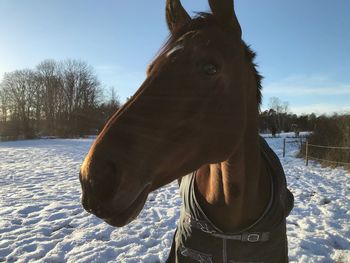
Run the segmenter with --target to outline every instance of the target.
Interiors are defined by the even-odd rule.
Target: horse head
[[[166,7],[166,19],[171,34],[168,40],[148,69],[146,79],[134,96],[110,119],[93,144],[83,163],[80,173],[80,179],[82,186],[82,202],[85,209],[115,226],[125,226],[140,213],[150,192],[197,169],[204,164],[219,162],[226,159],[241,142],[246,127],[247,119],[251,106],[256,107],[260,98],[260,90],[250,82],[256,83],[256,74],[251,74],[255,69],[252,63],[254,55],[241,39],[241,29],[235,14],[233,0],[208,0],[212,13],[200,13],[192,19],[182,6],[179,0],[168,0]]]

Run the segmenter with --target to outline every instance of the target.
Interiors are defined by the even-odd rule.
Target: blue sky
[[[168,34],[164,16],[165,0],[138,1],[104,0],[97,1],[87,0],[0,0],[0,79],[5,72],[34,67],[43,60],[49,58],[60,60],[71,58],[84,60],[94,67],[106,90],[113,85],[122,100],[133,94],[144,80],[146,68],[164,42]],[[350,112],[350,0],[295,0],[291,1],[271,0],[236,0],[236,12],[243,30],[243,38],[258,53],[257,60],[261,74],[265,77],[263,84],[264,107],[268,105],[269,97],[278,97],[283,101],[289,101],[291,111],[299,114],[314,112],[319,113]],[[189,12],[208,10],[207,0],[183,0],[183,4]]]

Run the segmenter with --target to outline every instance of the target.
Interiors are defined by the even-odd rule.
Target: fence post
[[[286,140],[284,137],[283,144],[283,159],[285,156],[286,144]]]
[[[308,147],[309,148],[308,144],[308,140],[306,140],[306,166],[308,166],[309,159],[308,158],[308,149],[309,151]]]

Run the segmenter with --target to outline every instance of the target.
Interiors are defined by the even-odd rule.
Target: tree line
[[[289,102],[282,102],[278,97],[272,97],[269,102],[268,109],[260,113],[260,132],[266,132],[274,134],[282,132],[296,132],[297,134],[301,131],[314,131],[318,117],[314,113],[308,114],[303,114],[299,116],[289,112]]]
[[[33,138],[42,136],[79,137],[98,133],[108,119],[121,105],[115,90],[111,89],[107,99],[104,94],[102,86],[93,68],[84,61],[68,59],[64,61],[45,60],[32,69],[17,70],[5,74],[0,84],[0,136],[10,139],[23,138]],[[286,132],[313,131],[318,118],[315,114],[311,114],[298,116],[289,112],[289,102],[283,102],[276,98],[271,98],[268,109],[260,113],[260,132],[269,132],[275,134],[283,131]]]
[[[5,73],[3,79],[0,84],[0,134],[2,137],[17,138],[31,138],[39,136],[53,136],[70,137],[81,136],[89,134],[97,133],[111,114],[119,108],[120,104],[113,90],[111,98],[106,101],[103,94],[101,84],[93,68],[83,61],[70,59],[64,61],[46,60],[42,62],[34,69],[17,70],[9,73]]]

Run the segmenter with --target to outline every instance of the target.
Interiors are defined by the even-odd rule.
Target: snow
[[[80,204],[80,186],[77,174],[84,157],[94,139],[63,140],[59,139],[43,139],[39,140],[8,142],[0,142],[0,262],[133,262],[164,262],[168,255],[177,221],[181,202],[178,195],[178,186],[175,182],[151,194],[142,212],[134,222],[123,228],[114,228],[84,211]],[[286,173],[289,187],[295,196],[295,207],[288,219],[288,230],[290,262],[306,263],[327,262],[350,263],[350,175],[346,170],[340,169],[323,168],[313,161],[307,168],[303,160],[295,157],[298,148],[297,143],[287,143],[287,156],[282,159],[282,141],[286,134],[278,138],[267,138],[268,142],[280,157]]]

